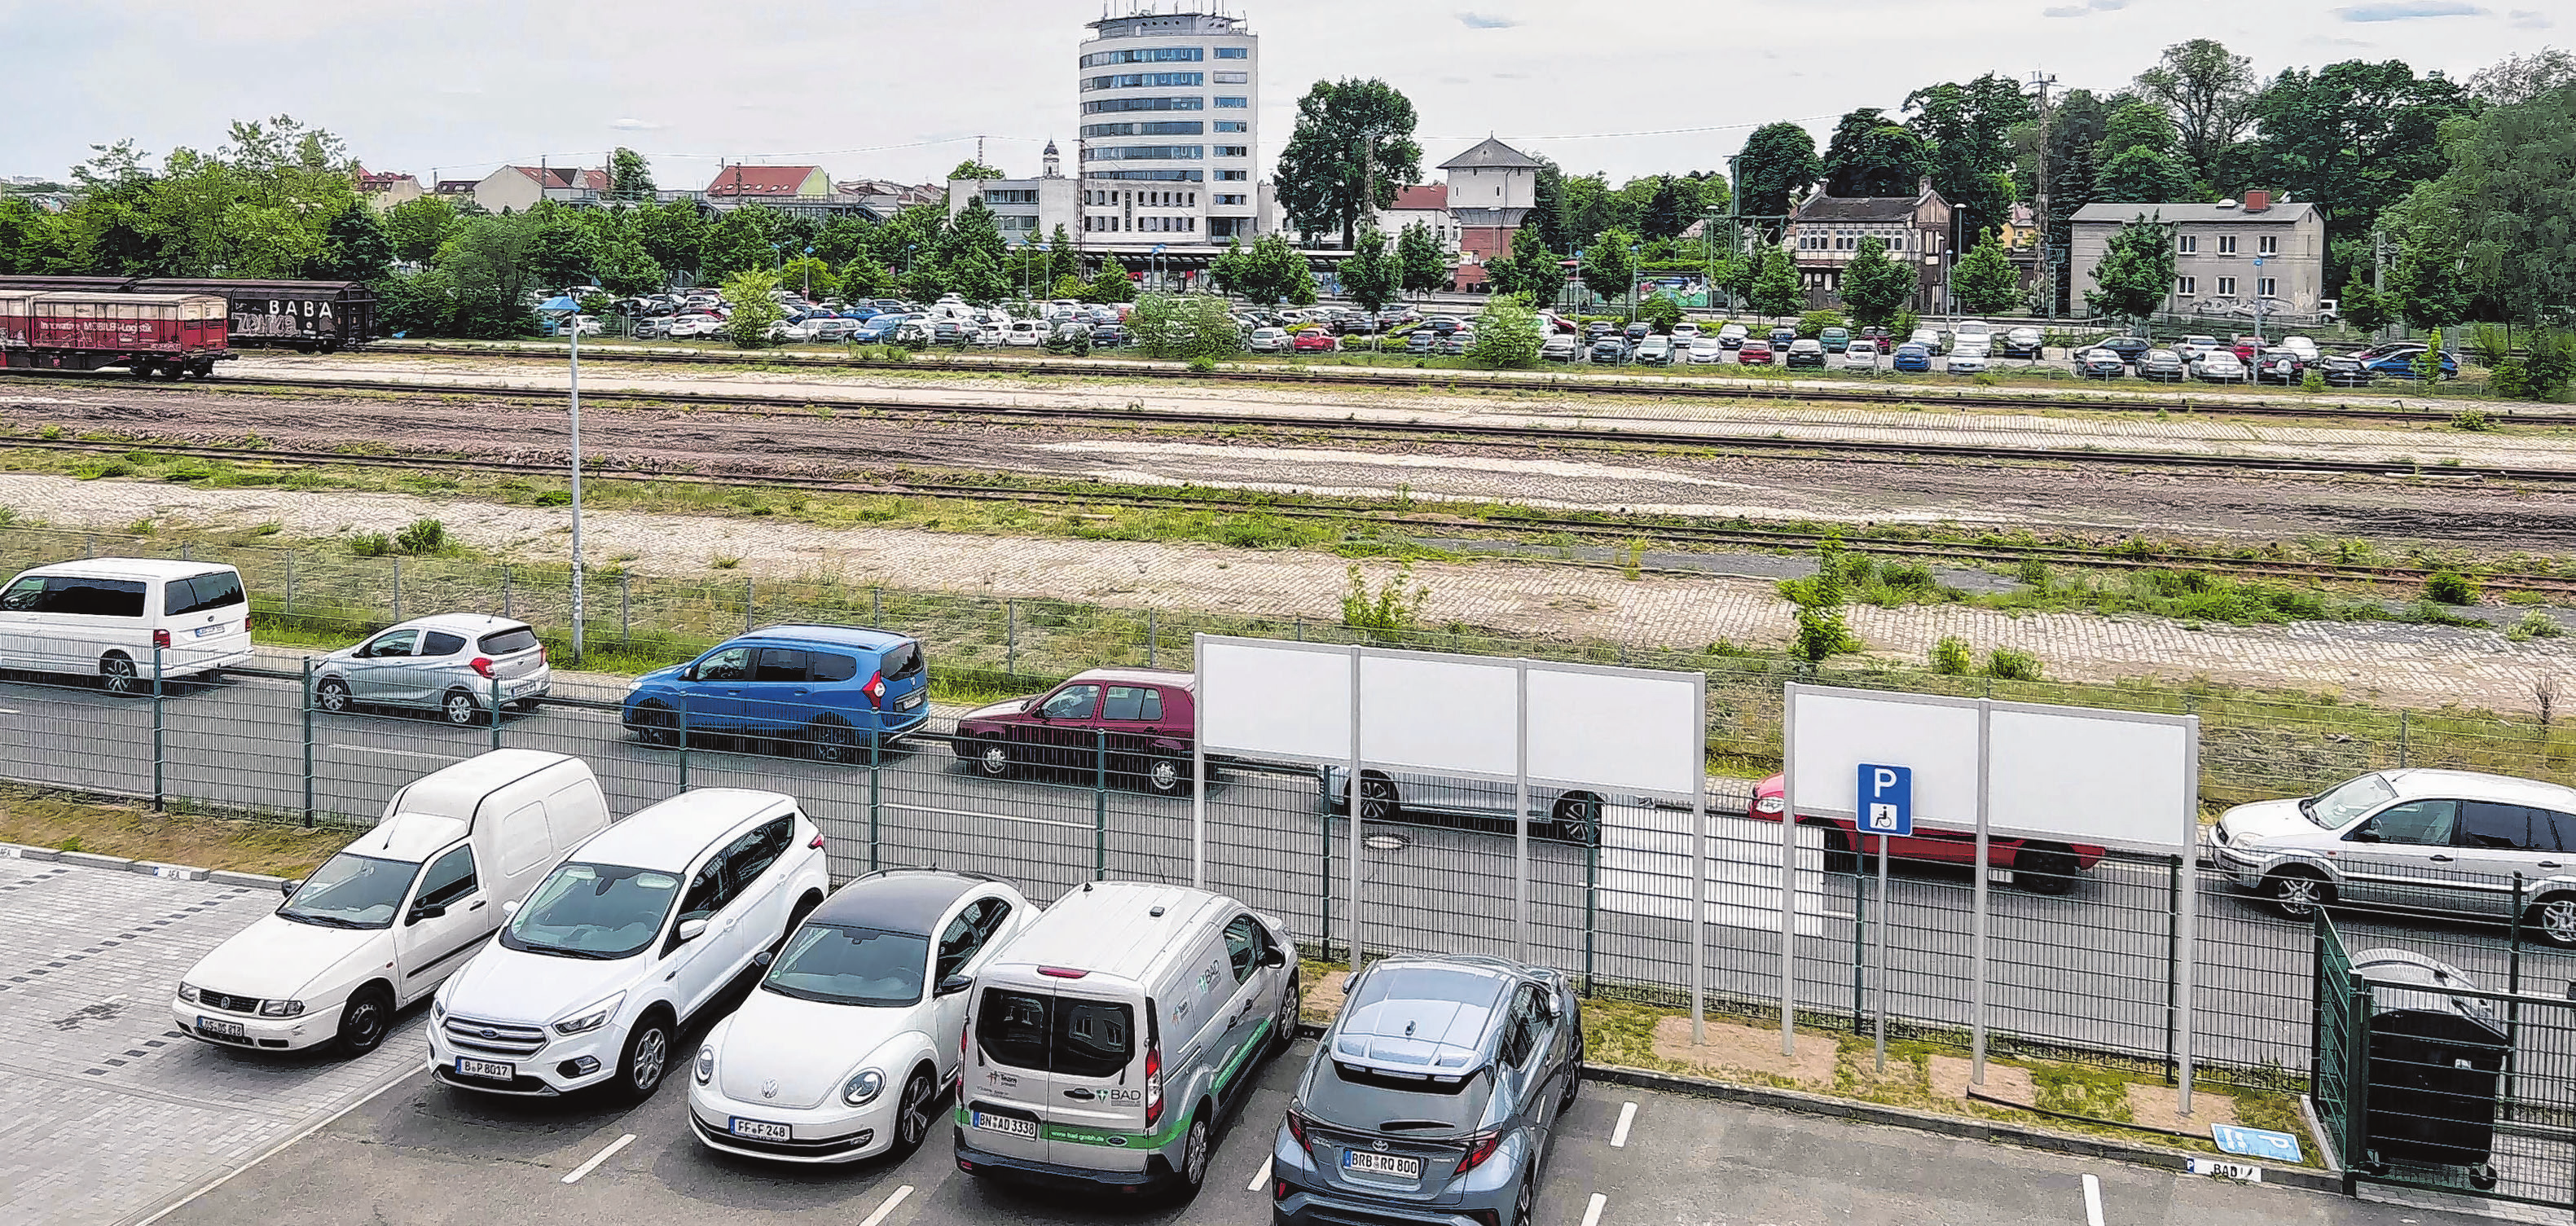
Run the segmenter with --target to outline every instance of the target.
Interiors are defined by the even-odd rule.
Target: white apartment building
[[[1079,242],[1088,250],[1143,253],[1194,248],[1201,255],[1259,234],[1263,200],[1257,165],[1258,40],[1241,17],[1207,12],[1144,12],[1131,5],[1126,13],[1087,23],[1091,34],[1077,49]]]

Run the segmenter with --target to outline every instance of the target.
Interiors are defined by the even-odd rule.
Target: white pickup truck
[[[507,904],[519,901],[574,847],[611,823],[604,796],[586,762],[566,755],[513,749],[488,752],[419,779],[394,794],[381,821],[304,880],[285,882],[286,902],[206,955],[181,979],[172,1006],[177,1027],[190,1036],[228,1047],[291,1051],[333,1042],[346,1055],[361,1055],[381,1044],[399,1009],[424,998],[486,943]]]

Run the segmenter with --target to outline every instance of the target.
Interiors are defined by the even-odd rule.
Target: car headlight
[[[199,1002],[201,994],[198,988],[183,982],[178,988],[178,997],[181,1001],[193,1004]]]
[[[569,1036],[594,1030],[604,1026],[622,1002],[625,993],[621,992],[552,1025],[556,1033]]]
[[[696,1057],[694,1074],[696,1082],[701,1085],[708,1084],[712,1078],[715,1061],[715,1051],[712,1044],[702,1046]]]
[[[305,1003],[297,1000],[264,1000],[259,1004],[258,1014],[264,1017],[287,1018],[299,1016],[305,1012]]]
[[[1757,800],[1753,807],[1753,812],[1761,814],[1778,814],[1785,811],[1786,805],[1784,796],[1774,795],[1763,797]]]
[[[863,1106],[877,1098],[883,1091],[885,1078],[879,1070],[870,1068],[860,1070],[847,1080],[843,1088],[842,1096],[845,1103],[852,1106]]]

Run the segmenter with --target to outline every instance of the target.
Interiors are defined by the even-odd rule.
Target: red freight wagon
[[[85,370],[124,366],[138,376],[209,377],[215,362],[232,358],[228,348],[229,308],[224,297],[199,294],[136,294],[85,292],[35,292],[0,290],[0,367],[24,369]]]

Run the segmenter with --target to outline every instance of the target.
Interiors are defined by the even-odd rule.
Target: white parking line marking
[[[464,761],[466,757],[459,755],[451,755],[381,747],[340,743],[328,743],[324,748],[452,762]]]
[[[890,1197],[862,1222],[861,1226],[879,1226],[915,1189],[910,1185],[902,1185]]]
[[[1606,1195],[1597,1193],[1591,1196],[1583,1218],[1582,1226],[1597,1226],[1606,1205]]]
[[[2100,1185],[2096,1176],[2088,1173],[2082,1176],[2085,1205],[2088,1226],[2104,1226],[2104,1217]]]
[[[1610,1144],[1614,1148],[1623,1148],[1626,1143],[1632,1123],[1637,1112],[1637,1103],[1630,1101],[1623,1104]]]
[[[1272,1160],[1266,1158],[1259,1171],[1245,1189],[1249,1192],[1256,1192],[1262,1190],[1269,1180],[1272,1170]]]
[[[637,1139],[636,1134],[625,1134],[565,1176],[560,1182],[568,1185],[576,1183],[609,1158]]]

